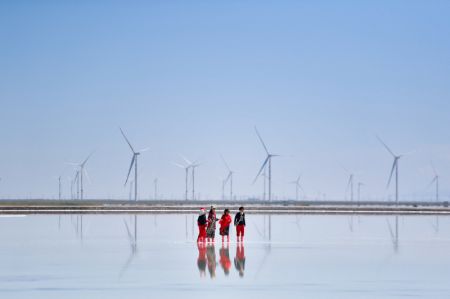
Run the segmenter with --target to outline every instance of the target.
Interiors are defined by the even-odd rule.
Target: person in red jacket
[[[224,237],[227,236],[227,242],[229,242],[229,227],[231,223],[232,219],[231,218],[229,209],[225,209],[223,214],[219,222],[220,226],[220,234],[222,237],[222,244],[224,241]]]
[[[201,208],[200,210],[200,214],[198,218],[198,222],[199,234],[197,240],[197,242],[204,242],[206,238],[206,232],[207,224],[206,213],[204,208]]]

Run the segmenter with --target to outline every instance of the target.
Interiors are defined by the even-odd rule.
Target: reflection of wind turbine
[[[392,167],[387,185],[387,188],[389,188],[390,184],[394,171],[395,171],[395,200],[397,204],[399,200],[399,185],[398,187],[399,175],[398,165],[400,158],[401,158],[407,154],[396,155],[386,144],[385,144],[381,138],[377,136],[377,138],[380,142],[393,157],[394,159]]]
[[[223,187],[224,189],[226,185],[229,181],[230,183],[230,200],[233,200],[233,175],[234,173],[230,168],[228,164],[223,157],[222,155],[221,158],[228,171],[228,174],[226,178],[223,183]]]
[[[290,184],[295,184],[296,196],[296,200],[298,200],[299,196],[298,197],[299,193],[299,189],[303,191],[304,192],[302,187],[300,183],[301,175],[299,175],[297,179],[295,181],[291,181]]]
[[[128,237],[130,243],[131,251],[130,255],[120,272],[119,277],[123,277],[122,276],[128,268],[131,263],[137,252],[137,215],[134,215],[134,234],[132,234],[130,227],[129,227],[127,222],[124,218],[124,224],[126,228]]]
[[[143,152],[148,150],[148,148],[140,150],[141,151],[136,152],[129,141],[121,128],[119,128],[122,135],[129,146],[133,154],[130,165],[126,180],[124,185],[126,185],[128,181],[132,169],[134,165],[134,169],[135,172],[134,177],[134,186],[135,192],[134,197],[135,201],[137,201],[138,193],[138,160],[138,156]]]
[[[399,238],[398,221],[398,217],[396,214],[395,219],[395,230],[393,230],[390,223],[388,219],[387,218],[387,222],[388,226],[395,252],[398,252],[399,242]]]
[[[255,126],[255,131],[267,155],[266,158],[261,167],[253,182],[253,184],[254,184],[264,169],[267,163],[268,165],[268,200],[271,201],[272,191],[272,185],[271,187],[272,179],[272,175],[271,162],[273,157],[275,157],[280,156],[275,154],[271,154],[268,150],[265,144],[256,127]]]

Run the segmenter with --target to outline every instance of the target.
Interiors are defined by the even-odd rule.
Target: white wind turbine
[[[189,165],[183,165],[173,162],[172,164],[184,170],[185,172],[185,199],[187,202],[188,198],[188,185],[189,169],[192,167]]]
[[[122,135],[129,146],[133,154],[130,165],[126,180],[124,185],[126,185],[128,181],[132,169],[134,165],[134,169],[135,173],[134,176],[134,200],[137,201],[138,195],[138,156],[143,152],[147,151],[150,148],[146,148],[139,151],[135,151],[125,134],[121,128],[119,128]]]
[[[192,200],[195,200],[195,169],[201,165],[201,164],[196,161],[192,162],[186,158],[184,157],[182,157],[191,169],[192,181]]]
[[[299,175],[295,181],[291,181],[290,184],[294,184],[295,185],[296,199],[298,202],[299,194],[299,190],[302,190],[304,193],[304,191],[300,183],[301,175]]]
[[[435,186],[435,199],[437,203],[439,200],[439,175],[436,170],[432,162],[431,165],[433,170],[434,176],[431,182],[430,183],[430,187],[434,182]]]
[[[271,172],[272,172],[271,166],[271,162],[273,157],[278,157],[279,155],[270,153],[267,148],[256,127],[255,126],[255,131],[267,155],[260,169],[253,182],[253,184],[254,184],[268,163],[268,200],[271,201],[272,191],[272,185],[271,187],[272,180],[272,176]]]
[[[354,174],[346,169],[345,167],[344,170],[348,173],[349,177],[346,189],[346,195],[348,191],[350,188],[350,201],[353,202],[354,198]]]
[[[85,160],[80,163],[68,163],[68,164],[79,167],[79,168],[76,174],[75,179],[77,182],[77,198],[81,199],[82,201],[84,198],[84,179],[83,181],[84,175],[88,178],[89,181],[89,176],[85,168],[86,164],[92,155],[93,153],[92,151]],[[78,196],[79,193],[79,198]]]
[[[224,189],[226,185],[229,181],[230,183],[230,200],[233,200],[233,179],[234,171],[231,170],[228,164],[223,157],[222,155],[221,158],[228,171],[228,174],[226,178],[223,183],[223,187]]]
[[[399,161],[402,157],[406,155],[407,154],[396,155],[384,142],[380,137],[376,136],[379,141],[386,149],[392,156],[394,160],[387,185],[387,188],[389,188],[392,177],[395,170],[395,202],[398,203],[399,199],[399,169],[398,164],[399,166]]]

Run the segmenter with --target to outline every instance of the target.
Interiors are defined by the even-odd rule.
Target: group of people
[[[225,209],[220,219],[217,218],[216,213],[215,207],[211,206],[207,217],[205,208],[200,208],[200,214],[197,221],[198,225],[199,231],[197,242],[214,242],[215,240],[216,222],[219,222],[220,226],[219,233],[222,237],[222,242],[224,242],[226,237],[229,243],[230,226],[232,221],[229,209]],[[234,218],[234,225],[236,228],[237,242],[243,242],[244,238],[245,224],[246,226],[245,219],[244,207],[240,207]]]

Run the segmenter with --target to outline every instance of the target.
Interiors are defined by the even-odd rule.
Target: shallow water
[[[213,294],[214,298],[228,298],[236,296],[267,298],[290,295],[312,298],[395,298],[409,296],[424,298],[449,298],[450,292],[450,217],[419,216],[343,216],[247,215],[246,237],[243,246],[236,244],[233,233],[229,245],[224,244],[217,238],[215,245],[197,246],[195,241],[197,230],[194,215],[152,215],[38,215],[23,217],[0,217],[0,298],[173,298],[178,295],[184,299]]]

